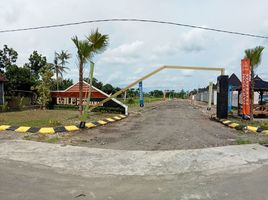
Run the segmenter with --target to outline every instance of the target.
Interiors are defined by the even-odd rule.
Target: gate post
[[[139,86],[140,100],[140,107],[144,107],[144,99],[143,90],[143,86],[142,82],[143,81],[139,82]]]
[[[208,105],[207,110],[211,110],[212,98],[213,84],[213,82],[209,82],[209,90]]]
[[[218,76],[217,81],[217,110],[216,114],[217,118],[222,119],[226,119],[228,116],[228,75],[220,75],[222,76]]]

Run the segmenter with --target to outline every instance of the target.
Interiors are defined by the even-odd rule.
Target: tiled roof
[[[0,75],[0,82],[6,82],[8,80],[6,78]]]

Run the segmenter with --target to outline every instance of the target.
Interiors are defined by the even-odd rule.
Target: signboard
[[[140,101],[140,107],[144,107],[144,100],[143,91],[143,87],[142,82],[139,82],[139,87]]]
[[[245,115],[250,115],[250,60],[248,59],[243,59],[241,60],[241,64],[242,88],[242,114]]]

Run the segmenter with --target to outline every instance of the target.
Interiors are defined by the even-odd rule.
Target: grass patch
[[[235,142],[235,144],[240,145],[247,144],[251,144],[252,142],[251,141],[247,139],[237,138]]]
[[[229,117],[227,118],[233,122],[237,123],[241,125],[250,126],[259,127],[263,129],[268,130],[268,119],[266,120],[256,120],[256,119],[252,121],[248,120],[244,120],[239,118],[231,117]]]
[[[41,127],[46,127],[44,126],[52,127],[64,125],[67,125],[78,124],[80,121],[79,111],[67,110],[27,110],[25,111],[24,111],[0,113],[0,125],[3,124],[13,125],[20,126]],[[89,114],[90,117],[88,121],[96,121],[105,118],[110,117],[115,115],[116,114],[105,113],[95,112]]]
[[[50,143],[56,143],[60,140],[59,139],[58,137],[51,137],[53,138],[49,138],[45,140],[45,142]]]

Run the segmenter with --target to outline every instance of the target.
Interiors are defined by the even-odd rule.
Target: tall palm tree
[[[256,68],[257,68],[261,61],[262,52],[264,49],[264,47],[260,46],[258,46],[252,49],[249,49],[245,50],[245,58],[249,59],[250,61],[250,63],[251,79],[250,86],[250,120],[253,120],[253,114],[254,96],[254,91],[255,81],[254,83],[255,72]]]
[[[80,115],[82,115],[82,114],[83,106],[82,108],[83,102],[83,72],[84,66],[90,59],[92,55],[92,48],[88,41],[86,40],[79,40],[77,36],[74,36],[72,39],[77,49],[77,54],[79,69],[79,107]]]
[[[91,33],[87,38],[86,40],[79,40],[77,36],[74,36],[72,39],[77,49],[77,56],[79,64],[79,110],[81,115],[82,115],[83,107],[83,90],[82,92],[83,86],[83,73],[84,65],[92,59],[94,55],[100,53],[104,51],[108,44],[108,35],[102,35],[96,28],[96,30],[91,32]],[[90,90],[92,85],[92,80],[90,80]]]
[[[91,58],[92,59],[95,54],[97,54],[101,53],[105,50],[108,45],[108,41],[109,39],[108,35],[104,35],[99,32],[97,28],[96,30],[91,32],[91,33],[87,38],[88,41],[92,49],[92,53]],[[94,75],[93,77],[94,69],[94,64],[91,59],[90,74],[90,85],[88,95],[87,103],[85,111],[85,118],[87,118],[87,117],[89,106],[91,95],[91,90],[93,83]]]
[[[69,59],[71,58],[71,54],[68,53],[68,51],[63,51],[63,49],[60,53],[56,52],[55,53],[54,64],[53,69],[56,75],[57,91],[59,90],[59,75],[60,75],[62,79],[63,75],[63,72],[66,72],[67,68],[68,70],[69,68],[65,66],[68,62],[68,58]]]

